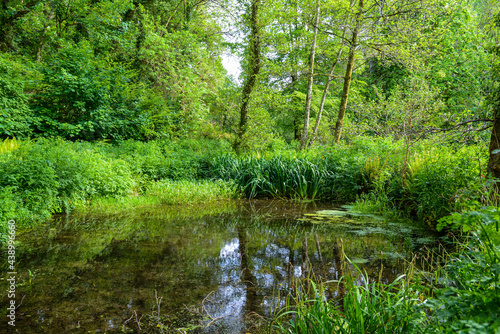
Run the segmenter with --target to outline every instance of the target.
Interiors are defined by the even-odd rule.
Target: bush
[[[58,203],[57,199],[59,184],[55,171],[51,162],[43,158],[38,154],[33,156],[16,151],[12,158],[0,162],[0,187],[4,189],[10,189],[22,203],[22,206],[31,212],[33,216],[39,217],[43,219],[48,218],[58,207]]]
[[[446,266],[447,278],[448,285],[436,290],[436,298],[430,300],[427,304],[435,317],[434,326],[439,333],[498,333],[500,329],[500,259],[499,232],[500,212],[497,207],[485,207],[476,211],[472,211],[461,214],[456,214],[441,220],[439,228],[449,225],[453,228],[465,231],[472,231],[468,243],[460,253],[456,254]]]
[[[32,113],[28,105],[28,98],[24,91],[26,82],[26,78],[23,74],[26,70],[23,65],[10,59],[4,54],[0,54],[0,138],[11,137],[16,137],[20,138],[29,136],[31,133]]]
[[[134,138],[139,139],[151,122],[147,113],[141,109],[138,97],[134,96],[135,88],[132,84],[133,73],[120,65],[114,64],[104,59],[97,59],[88,43],[83,41],[76,45],[63,45],[48,63],[39,65],[39,71],[42,75],[36,84],[37,90],[30,101],[32,109],[37,117],[36,131],[44,136],[59,136],[63,138],[75,140],[80,139],[86,140],[109,139],[118,140],[126,138]]]
[[[0,188],[4,191],[3,195],[8,199],[11,193],[21,205],[17,208],[23,208],[29,211],[32,219],[45,219],[55,212],[68,211],[76,203],[95,196],[121,196],[131,193],[134,184],[134,179],[127,163],[119,159],[109,159],[83,145],[76,143],[71,143],[60,140],[51,140],[41,139],[34,143],[27,142],[8,155],[4,154],[0,162]]]
[[[417,151],[409,156],[406,167],[401,159],[379,157],[365,164],[364,171],[368,193],[361,196],[357,199],[358,207],[368,210],[382,209],[383,213],[394,211],[427,223],[434,228],[437,220],[457,210],[461,210],[464,202],[470,200],[479,199],[483,190],[483,180],[480,176],[486,165],[483,157],[487,156],[482,147],[476,146],[471,146],[455,150],[451,147],[443,146],[438,148],[422,145]]]

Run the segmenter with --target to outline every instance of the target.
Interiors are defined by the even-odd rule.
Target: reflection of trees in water
[[[245,313],[249,313],[255,311],[257,308],[257,279],[253,274],[250,266],[249,259],[248,249],[247,244],[247,236],[246,231],[241,224],[238,228],[239,249],[241,257],[241,269],[242,281],[246,288],[246,294]]]
[[[242,302],[237,306],[244,315],[253,312],[267,315],[272,304],[292,290],[303,277],[311,277],[320,281],[337,280],[354,270],[345,257],[369,260],[368,264],[358,265],[373,279],[378,279],[383,263],[382,280],[388,280],[402,272],[385,252],[395,253],[404,247],[396,238],[389,239],[387,234],[367,232],[359,235],[350,229],[330,224],[311,224],[295,219],[311,208],[306,205],[300,206],[289,202],[282,204],[264,201],[241,205],[230,212],[221,212],[191,219],[158,217],[120,224],[116,222],[102,222],[102,228],[90,231],[82,227],[52,236],[50,252],[45,246],[43,236],[50,232],[40,229],[37,237],[25,238],[27,246],[19,254],[27,268],[36,267],[47,275],[38,277],[33,289],[40,294],[48,289],[49,283],[46,278],[57,279],[58,287],[50,285],[51,295],[60,296],[63,289],[71,292],[61,306],[50,305],[62,314],[62,306],[73,309],[81,298],[103,309],[109,305],[110,291],[117,309],[108,312],[119,317],[130,316],[127,302],[140,313],[148,313],[155,288],[163,296],[162,313],[166,314],[183,305],[196,305],[211,291],[217,290],[221,283],[230,286],[237,296],[230,297]],[[220,250],[229,241],[240,244],[233,249],[234,258],[227,266],[220,266]],[[345,294],[344,284],[328,283],[327,298],[342,298]],[[99,325],[102,320],[86,315]],[[228,292],[221,303],[227,303]]]
[[[342,247],[342,239],[338,238],[334,241],[333,252],[333,265],[336,270],[335,275],[335,280],[341,280],[344,276],[344,255]],[[338,296],[342,299],[345,295],[345,285],[343,281],[340,281],[338,287]]]
[[[307,278],[309,278],[309,272],[310,262],[308,254],[308,242],[307,238],[308,236],[306,232],[302,244],[302,251],[301,255],[302,259],[302,277]]]

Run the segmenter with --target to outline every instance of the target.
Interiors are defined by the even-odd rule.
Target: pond
[[[432,239],[424,229],[385,221],[373,216],[356,215],[328,204],[263,200],[259,201],[230,201],[207,205],[152,208],[131,211],[126,214],[102,216],[60,217],[19,237],[20,242],[16,251],[18,267],[17,303],[23,302],[17,311],[16,328],[20,333],[72,333],[139,332],[172,332],[177,329],[202,333],[252,333],[261,321],[284,302],[285,296],[305,277],[326,281],[338,279],[347,271],[365,270],[370,278],[390,282],[403,272],[405,261]],[[329,299],[338,296],[337,283],[331,283],[327,292]],[[6,294],[1,295],[1,317],[6,320]],[[4,274],[0,288],[8,290]],[[2,322],[1,334],[7,330]]]

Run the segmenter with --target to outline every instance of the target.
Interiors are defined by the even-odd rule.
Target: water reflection
[[[423,236],[418,230],[368,219],[343,219],[330,223],[299,221],[308,213],[332,208],[324,205],[273,201],[243,201],[226,203],[224,207],[198,206],[179,209],[173,207],[143,212],[135,212],[133,216],[100,218],[88,217],[57,221],[22,236],[18,254],[20,266],[18,270],[21,280],[18,286],[18,296],[25,296],[18,313],[16,328],[23,333],[63,333],[75,331],[111,332],[137,328],[134,316],[157,316],[158,303],[154,293],[162,297],[161,310],[162,322],[174,328],[187,328],[193,324],[210,325],[207,330],[199,327],[198,332],[244,333],[252,324],[248,315],[269,316],[272,309],[283,303],[283,298],[300,278],[313,276],[325,280],[337,280],[353,267],[343,255],[355,262],[374,279],[380,276],[385,283],[393,280],[401,271],[399,255],[419,247],[417,240]],[[332,285],[328,292],[330,299],[344,294],[343,286]],[[2,313],[8,300],[2,297]],[[6,332],[6,326],[0,326],[0,332]]]

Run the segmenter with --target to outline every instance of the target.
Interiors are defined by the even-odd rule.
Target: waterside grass
[[[175,181],[171,180],[163,180],[156,182],[149,182],[144,187],[144,191],[140,193],[136,193],[123,197],[97,197],[81,203],[75,207],[74,213],[79,215],[91,213],[96,215],[125,213],[142,209],[155,207],[155,210],[160,210],[159,207],[163,205],[180,205],[185,206],[211,203],[239,198],[239,193],[233,183],[220,180],[200,180],[196,181],[186,180]]]
[[[357,269],[358,277],[348,273],[338,281],[338,298],[334,300],[327,300],[325,291],[330,288],[330,282],[313,282],[308,278],[301,282],[296,290],[288,297],[286,305],[277,312],[273,320],[275,330],[282,333],[343,333],[347,334],[382,333],[497,333],[500,329],[500,273],[499,269],[500,259],[499,233],[500,212],[497,207],[484,207],[477,210],[451,216],[440,223],[449,225],[453,228],[471,232],[460,242],[456,240],[457,252],[451,254],[444,249],[437,253],[431,252],[416,254],[409,263],[405,275],[401,275],[390,284],[383,284],[379,281],[370,282],[368,276]],[[420,264],[416,266],[416,257],[420,257]]]

